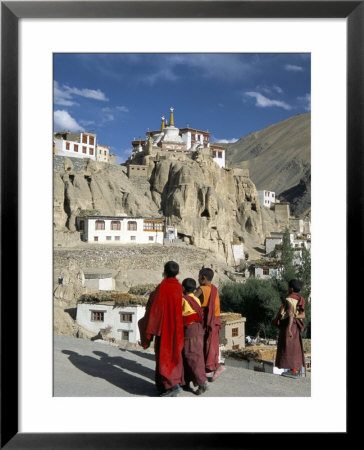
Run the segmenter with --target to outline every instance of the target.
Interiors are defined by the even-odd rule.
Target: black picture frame
[[[10,241],[5,231],[11,229],[13,236],[18,234],[18,41],[18,20],[24,18],[201,18],[347,18],[347,24],[347,191],[347,259],[346,263],[347,283],[347,298],[352,287],[362,272],[363,264],[352,258],[355,248],[362,250],[363,218],[363,198],[364,90],[364,1],[326,1],[159,1],[97,1],[87,2],[15,1],[1,1],[1,216],[1,449],[84,449],[188,448],[188,447],[217,449],[236,448],[259,448],[274,442],[289,445],[278,433],[188,433],[188,419],[186,423],[186,433],[124,433],[95,433],[18,433],[18,324],[8,323],[7,316],[18,317],[18,242]],[[307,433],[294,438],[291,444],[297,447],[312,445],[311,438]],[[349,419],[347,432],[334,434],[335,443],[343,445],[350,435]],[[327,434],[316,433],[315,444],[327,441]],[[154,413],[148,410],[144,416]],[[299,421],[299,406],[296,413]]]

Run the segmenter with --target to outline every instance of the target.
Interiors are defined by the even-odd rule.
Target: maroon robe
[[[205,340],[204,350],[205,362],[205,366],[206,372],[214,371],[220,366],[219,359],[220,330],[222,327],[220,317],[215,316],[215,304],[217,293],[217,287],[211,284],[211,291],[208,303],[204,310],[204,318]]]
[[[156,377],[156,384],[159,390],[164,390],[169,389],[177,384],[184,385],[182,352],[184,340],[182,314],[182,287],[178,280],[174,277],[164,279],[157,288],[150,296],[147,306],[144,318],[139,321],[139,325],[141,332],[141,339],[144,349],[155,335]]]
[[[195,386],[204,384],[207,380],[205,373],[204,350],[204,329],[202,325],[203,315],[202,309],[198,303],[191,297],[187,295],[182,296],[196,313],[183,317],[185,326],[184,329],[184,345],[183,354],[185,382],[189,383],[191,380]]]
[[[275,364],[276,368],[291,369],[295,369],[303,367],[305,364],[302,336],[302,332],[304,328],[304,324],[302,320],[294,317],[291,329],[292,337],[289,337],[288,328],[289,330],[289,317],[286,318],[280,321],[279,328],[279,334],[277,346],[277,350]],[[305,302],[304,298],[295,293],[293,293],[289,296],[298,300],[296,308],[299,312],[303,312],[305,307]]]

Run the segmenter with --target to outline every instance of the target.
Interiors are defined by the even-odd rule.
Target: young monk
[[[190,278],[185,278],[182,283],[183,291],[182,308],[184,331],[184,346],[183,353],[185,385],[187,390],[191,380],[196,388],[198,385],[198,389],[193,392],[197,395],[203,394],[208,388],[207,378],[205,373],[204,352],[204,329],[202,324],[203,318],[203,314],[200,301],[193,293],[196,289],[196,283],[194,279]]]
[[[210,381],[214,381],[227,369],[219,363],[219,336],[221,327],[222,327],[220,319],[220,301],[216,286],[211,283],[214,273],[212,269],[208,268],[201,268],[198,279],[200,286],[196,291],[195,294],[201,301],[201,305],[204,313],[204,319],[203,323],[205,331],[205,341],[204,348],[205,368],[206,374],[210,377]]]
[[[176,277],[179,272],[179,267],[177,263],[173,261],[168,261],[164,267],[164,279],[150,295],[146,308],[145,316],[138,323],[141,336],[141,343],[144,349],[148,348],[155,335],[155,340],[154,347],[156,360],[155,379],[157,388],[161,396],[175,396],[182,391],[181,386],[185,384],[184,380],[182,352],[184,342],[182,312],[182,287]]]
[[[283,372],[282,375],[294,378],[298,377],[297,369],[305,365],[302,336],[302,332],[304,328],[304,324],[302,320],[305,318],[305,301],[303,297],[299,295],[301,288],[301,282],[295,279],[291,279],[288,285],[288,294],[275,319],[275,323],[278,324],[280,330],[278,339],[275,366],[279,368],[290,369],[286,372]]]

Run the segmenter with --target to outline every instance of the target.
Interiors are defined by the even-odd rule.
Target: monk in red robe
[[[181,386],[185,384],[184,379],[182,352],[184,341],[182,313],[182,287],[176,277],[179,272],[179,267],[177,263],[173,261],[168,261],[164,267],[164,279],[150,295],[146,308],[145,316],[138,322],[141,338],[141,343],[144,349],[148,348],[154,336],[155,337],[154,346],[156,361],[155,380],[157,388],[161,396],[175,396],[182,391]]]
[[[283,372],[282,375],[294,378],[298,377],[297,369],[299,369],[305,365],[304,352],[303,348],[302,333],[304,326],[303,320],[305,317],[305,300],[299,293],[301,288],[301,284],[299,280],[294,279],[289,281],[288,295],[285,300],[276,317],[274,322],[279,328],[279,333],[275,366],[279,368],[290,369],[286,372]]]
[[[219,354],[220,330],[222,327],[220,317],[220,301],[216,286],[211,283],[214,273],[212,269],[208,268],[202,268],[199,273],[199,281],[200,287],[196,290],[195,294],[201,301],[201,306],[204,313],[204,321],[203,321],[205,332],[204,354],[205,358],[205,370],[211,381],[214,381],[218,377],[227,369],[219,363]]]
[[[191,390],[190,385],[191,381],[196,388],[198,386],[197,390],[192,391],[197,395],[205,393],[208,388],[207,378],[205,373],[204,350],[204,341],[203,314],[200,301],[193,293],[196,289],[196,283],[194,279],[190,278],[185,278],[182,283],[183,291],[182,308],[184,331],[184,348],[182,353],[184,365],[184,374],[186,384],[184,390]]]

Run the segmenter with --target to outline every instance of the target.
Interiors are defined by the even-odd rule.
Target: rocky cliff
[[[177,226],[180,237],[187,243],[212,251],[227,262],[233,262],[231,242],[243,242],[246,252],[263,242],[266,231],[255,186],[251,180],[243,171],[221,169],[211,160],[206,159],[182,161],[172,160],[150,161],[148,169],[149,177],[145,179],[139,178],[128,178],[125,167],[93,162],[89,159],[79,160],[55,156],[54,185],[54,227],[56,231],[76,231],[75,218],[86,211],[98,212],[102,215],[116,215],[122,213],[133,216],[152,216],[164,215],[169,223]]]

